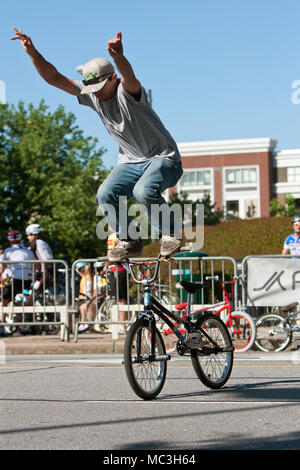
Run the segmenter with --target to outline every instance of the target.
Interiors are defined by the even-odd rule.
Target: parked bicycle
[[[58,323],[61,315],[56,311],[56,307],[65,304],[65,295],[62,293],[55,295],[51,289],[45,289],[35,294],[33,293],[32,289],[24,289],[23,292],[15,295],[13,303],[14,307],[32,307],[32,312],[16,312],[12,306],[12,311],[7,314],[6,322],[10,325],[4,326],[4,333],[6,337],[14,334],[17,331],[24,335],[31,334],[58,334],[60,327]],[[53,307],[53,311],[49,311],[49,307]],[[8,305],[12,305],[12,301]],[[43,325],[39,325],[39,323],[43,323]],[[25,325],[21,325],[20,323],[24,324],[25,321]]]
[[[260,351],[269,352],[279,352],[285,350],[290,344],[293,338],[294,333],[300,333],[300,325],[299,321],[300,317],[300,311],[292,311],[296,304],[292,304],[286,309],[286,316],[281,315],[279,308],[272,312],[261,315],[256,321],[256,335],[255,344]]]
[[[198,315],[213,309],[213,315],[220,315],[223,311],[226,315],[225,324],[228,329],[235,351],[240,352],[248,351],[254,344],[256,333],[255,323],[251,316],[242,311],[232,311],[231,301],[234,293],[234,289],[237,279],[236,277],[231,281],[221,281],[218,276],[207,276],[205,280],[215,280],[219,281],[222,290],[224,294],[224,301],[205,306],[195,310],[192,312],[194,316]],[[184,312],[181,318],[186,318],[187,312],[187,302],[183,302],[183,303],[175,305],[175,309],[179,310]],[[164,335],[174,334],[171,328],[164,330]],[[231,291],[225,289],[228,285]]]
[[[115,300],[107,291],[106,287],[104,287],[103,292],[96,295],[89,300],[87,305],[87,309],[91,307],[94,312],[94,324],[93,328],[95,332],[101,333],[110,331],[110,324],[109,324],[112,320],[112,308],[115,304]]]
[[[131,326],[127,334],[124,347],[124,365],[127,378],[134,392],[144,400],[154,399],[161,391],[165,383],[167,370],[167,362],[171,359],[171,355],[167,354],[162,336],[156,325],[158,319],[164,321],[174,332],[178,339],[177,346],[178,354],[190,356],[194,370],[202,383],[209,388],[218,389],[225,385],[231,374],[233,363],[233,348],[230,336],[224,322],[217,316],[210,314],[205,314],[195,321],[192,319],[191,306],[191,295],[204,286],[203,284],[181,281],[182,287],[186,290],[188,299],[186,318],[182,319],[170,311],[161,303],[155,297],[152,292],[157,278],[160,260],[152,260],[150,261],[130,261],[123,263],[130,272],[134,281],[144,286],[144,309],[138,316],[136,320]],[[146,278],[140,280],[135,268],[139,269],[143,266],[152,267],[151,271]],[[184,333],[180,332],[176,324],[183,325]]]

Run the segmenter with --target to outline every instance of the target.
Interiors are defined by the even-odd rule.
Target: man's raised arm
[[[74,81],[60,74],[56,68],[52,64],[45,60],[43,56],[37,51],[32,42],[30,37],[21,32],[21,28],[19,31],[15,28],[13,28],[15,32],[15,36],[11,37],[11,40],[20,40],[25,51],[30,57],[37,71],[46,82],[69,93],[73,95],[78,95],[78,90]]]
[[[134,72],[130,64],[126,58],[123,53],[122,36],[121,32],[118,32],[115,38],[109,41],[108,40],[107,49],[110,55],[113,59],[118,70],[121,76],[121,81],[125,90],[134,96],[139,97],[141,90],[141,85],[139,81],[135,76]]]

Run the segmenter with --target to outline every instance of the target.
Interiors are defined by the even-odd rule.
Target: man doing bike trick
[[[121,77],[118,77],[111,62],[103,58],[96,58],[89,61],[82,67],[83,81],[75,81],[64,76],[37,51],[30,38],[15,28],[15,35],[12,40],[20,40],[24,49],[30,57],[37,71],[46,82],[77,97],[80,104],[91,107],[99,116],[107,130],[119,146],[118,164],[100,186],[97,195],[97,201],[108,222],[119,238],[118,244],[110,253],[110,261],[121,261],[131,256],[141,255],[143,246],[140,237],[128,233],[131,220],[127,212],[119,209],[120,197],[134,197],[142,206],[152,226],[161,238],[161,256],[168,256],[180,250],[183,235],[173,226],[179,227],[162,194],[165,190],[176,185],[182,174],[181,158],[176,143],[148,102],[146,91],[136,77],[130,64],[123,53],[122,34],[118,32],[115,38],[107,42],[107,49]],[[163,216],[156,211],[152,211],[153,204],[164,208]],[[168,223],[161,221],[167,213]]]

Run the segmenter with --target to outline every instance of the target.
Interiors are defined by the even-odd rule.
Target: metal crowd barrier
[[[37,328],[41,331],[56,333],[60,331],[61,340],[68,339],[69,323],[69,271],[67,263],[62,260],[23,260],[21,261],[12,261],[6,262],[0,261],[1,274],[0,281],[0,326],[9,334],[13,329],[17,329],[24,334],[26,334],[26,328]],[[14,268],[18,269],[18,280],[14,282]],[[38,281],[41,285],[35,289],[34,284]],[[46,274],[45,265],[48,273]]]
[[[103,296],[99,301],[95,294],[95,289],[98,279],[98,275],[94,267],[97,259],[78,259],[71,266],[71,285],[72,307],[69,311],[72,315],[72,328],[75,342],[77,342],[80,326],[84,325],[88,328],[100,330],[105,325],[112,334],[113,339],[118,339],[119,326],[123,324],[130,325],[134,320],[143,307],[143,295],[141,285],[132,282],[126,270],[127,282],[126,304],[120,304],[119,293],[119,272],[115,271],[116,293],[115,298],[110,295],[109,284],[104,285]],[[191,252],[191,256],[177,257],[174,261],[160,264],[156,287],[153,294],[170,309],[175,311],[175,304],[186,301],[186,293],[180,284],[182,280],[205,283],[205,287],[201,289],[194,296],[193,308],[197,308],[224,300],[224,295],[218,281],[224,281],[238,276],[236,260],[230,257],[193,257]],[[80,279],[76,278],[76,264],[82,262],[93,267],[94,282],[93,295],[88,295],[86,283],[84,292],[80,292],[79,283]],[[237,287],[233,299],[234,309],[237,309],[239,302],[239,290]],[[127,311],[127,321],[119,321],[119,311]],[[93,309],[93,319],[88,319],[90,313],[91,305]],[[152,258],[139,258],[139,261],[144,260]],[[85,319],[81,318],[84,313]]]
[[[111,294],[108,283],[102,288],[102,297],[95,296],[99,276],[95,267],[96,259],[79,259],[72,264],[70,277],[68,264],[63,260],[37,260],[0,262],[0,269],[5,264],[13,268],[15,264],[21,266],[21,287],[17,291],[14,282],[9,289],[10,279],[3,279],[3,271],[0,280],[0,327],[9,331],[13,328],[33,327],[48,330],[59,331],[62,340],[68,339],[72,330],[75,343],[78,340],[78,335],[81,324],[99,332],[110,331],[114,339],[118,337],[118,326],[131,324],[143,307],[143,297],[142,286],[133,282],[126,270],[126,298],[122,304],[119,294],[119,271],[115,272],[116,283],[115,296]],[[158,299],[171,310],[175,310],[175,304],[186,301],[186,293],[179,283],[183,280],[204,283],[205,287],[196,292],[193,299],[193,305],[195,309],[204,305],[208,305],[225,300],[219,281],[238,279],[232,301],[234,310],[244,309],[254,318],[269,309],[282,307],[290,302],[300,302],[300,280],[299,257],[284,255],[248,256],[241,260],[241,271],[239,271],[237,261],[230,257],[194,257],[192,252],[176,256],[176,260],[160,264],[157,281],[154,292]],[[81,261],[91,266],[94,284],[88,295],[86,286],[80,297],[79,283],[80,278],[76,272],[76,264]],[[45,273],[41,268],[45,263],[52,268],[52,277],[49,285],[45,284],[46,280]],[[33,287],[38,267],[43,286],[37,292]],[[126,319],[121,321],[119,315],[121,311],[126,312]],[[138,258],[141,260],[150,258]]]
[[[71,308],[69,312],[72,316],[72,329],[74,338],[74,342],[78,342],[78,336],[81,325],[85,326],[99,332],[103,331],[111,332],[113,339],[118,338],[118,327],[122,324],[129,324],[133,322],[132,318],[141,308],[141,304],[131,304],[131,291],[129,274],[126,270],[126,279],[127,283],[126,302],[123,307],[119,303],[119,284],[118,280],[119,272],[116,270],[116,296],[112,297],[110,293],[109,284],[106,282],[102,291],[102,296],[98,295],[98,282],[99,276],[95,267],[96,259],[78,259],[72,264],[71,271],[71,293],[72,297]],[[80,289],[80,282],[81,278],[75,266],[81,262],[91,266],[93,275],[93,279],[92,294],[89,293],[87,283],[84,284],[84,289]],[[119,311],[124,309],[127,313],[128,320],[124,321],[119,321]],[[93,320],[88,319],[90,309],[93,309]],[[109,329],[103,329],[108,325]],[[85,319],[81,318],[84,313]]]

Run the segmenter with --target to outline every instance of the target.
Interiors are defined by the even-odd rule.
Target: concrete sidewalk
[[[69,341],[62,341],[59,335],[32,335],[20,336],[0,337],[0,345],[4,343],[6,355],[29,355],[64,354],[90,354],[119,353],[123,352],[124,343],[126,335],[119,335],[118,340],[113,340],[111,333],[95,334],[97,333],[84,333],[79,335],[77,344],[74,340],[72,335]]]

